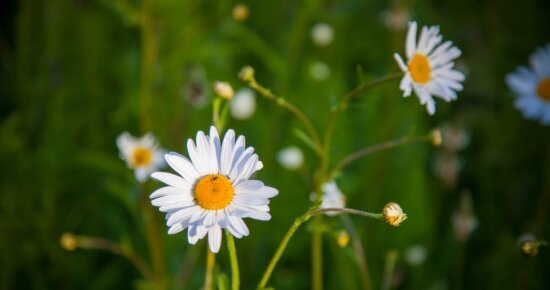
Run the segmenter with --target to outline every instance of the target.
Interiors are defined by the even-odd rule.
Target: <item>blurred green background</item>
[[[399,70],[391,55],[404,52],[405,20],[416,20],[421,25],[440,25],[444,39],[450,39],[464,52],[457,65],[468,76],[458,100],[450,104],[438,100],[436,116],[430,117],[414,98],[402,99],[397,80],[364,93],[338,121],[332,155],[333,162],[357,149],[412,133],[423,134],[446,123],[460,128],[470,137],[468,147],[449,152],[426,144],[414,144],[375,154],[351,165],[337,181],[352,208],[377,212],[389,201],[398,201],[410,217],[399,229],[375,221],[352,217],[366,252],[374,289],[381,289],[388,250],[399,254],[390,289],[550,289],[550,250],[543,247],[535,258],[526,258],[518,251],[517,240],[526,231],[550,240],[548,208],[550,201],[550,128],[520,117],[503,77],[518,65],[526,65],[529,54],[550,41],[549,0],[353,1],[244,1],[250,15],[240,20],[232,15],[237,1],[21,0],[1,4],[0,60],[0,289],[146,289],[150,287],[128,261],[107,251],[78,249],[67,252],[58,241],[64,232],[101,237],[132,249],[149,261],[137,182],[118,154],[114,138],[124,130],[139,136],[151,130],[167,149],[185,153],[184,141],[211,124],[212,83],[216,80],[229,81],[236,90],[245,85],[236,76],[242,65],[253,65],[258,81],[301,108],[313,121],[318,131],[324,127],[330,106],[360,82],[360,77],[370,79]],[[258,176],[264,182],[279,189],[280,194],[271,201],[271,222],[247,221],[251,235],[237,241],[243,289],[254,289],[276,246],[295,218],[308,208],[316,156],[291,131],[303,127],[290,114],[264,99],[259,98],[255,115],[247,121],[230,120],[228,126],[247,137],[247,143],[254,146],[265,166]],[[170,289],[200,289],[204,275],[204,242],[194,247],[188,246],[185,233],[168,237],[161,215],[155,209]],[[269,283],[277,289],[310,289],[309,233],[306,225],[297,232]],[[361,289],[359,274],[351,247],[340,248],[332,234],[324,235],[325,279],[326,289]],[[465,239],[457,239],[452,218],[464,191],[470,192],[477,226]],[[277,151],[289,145],[299,146],[305,153],[305,164],[299,171],[287,171],[276,162]],[[317,23],[327,23],[334,29],[334,38],[328,46],[315,45],[310,34]],[[442,180],[439,159],[449,155],[461,164],[461,170],[451,166]],[[410,248],[414,244],[425,250],[426,259],[411,265]],[[218,259],[219,270],[229,273],[227,252],[224,245]],[[320,61],[329,67],[329,78],[311,73]],[[327,218],[334,234],[343,228],[339,218]],[[160,184],[151,181],[146,186],[150,192]]]

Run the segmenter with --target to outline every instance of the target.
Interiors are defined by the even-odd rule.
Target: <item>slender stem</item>
[[[302,111],[292,104],[287,101],[283,98],[275,95],[268,89],[259,84],[256,80],[252,78],[251,80],[248,80],[248,85],[259,93],[266,98],[274,102],[278,105],[288,110],[303,123],[311,137],[315,143],[317,147],[317,152],[320,153],[321,146],[321,142],[319,136],[317,132],[314,128],[311,122],[308,118]]]
[[[227,244],[229,252],[231,265],[231,289],[234,290],[238,290],[240,286],[240,278],[238,261],[236,249],[234,239],[230,232],[226,231]]]
[[[264,289],[274,269],[281,257],[289,242],[291,238],[294,234],[301,224],[307,221],[313,216],[318,215],[323,213],[332,212],[352,214],[376,219],[383,220],[383,214],[381,213],[377,214],[353,209],[347,208],[323,208],[310,211],[297,218],[291,226],[283,238],[270,262],[263,275],[258,285],[257,289]]]
[[[322,244],[323,240],[322,239],[322,233],[318,232],[314,232],[311,237],[312,257],[312,290],[323,290],[323,265]]]
[[[356,256],[358,266],[360,273],[362,285],[364,290],[372,290],[372,283],[369,270],[367,261],[364,250],[358,235],[353,224],[352,220],[347,216],[342,216],[342,220],[345,227],[351,236],[353,248]]]
[[[119,255],[125,258],[132,263],[137,270],[142,274],[144,278],[150,281],[154,281],[154,277],[150,269],[143,259],[132,251],[121,247],[119,244],[116,244],[108,240],[101,238],[85,236],[74,236],[75,241],[77,246],[83,249],[96,249],[109,251],[117,255]]]
[[[344,158],[334,166],[329,175],[329,176],[333,177],[338,174],[341,170],[354,161],[373,153],[396,147],[402,145],[410,143],[425,142],[431,141],[431,137],[429,135],[427,136],[403,137],[385,142],[370,146],[359,150],[352,153]]]
[[[143,0],[142,2],[140,22],[141,34],[141,57],[140,80],[140,114],[141,128],[143,131],[147,131],[151,130],[152,122],[151,115],[152,117],[153,93],[154,67],[157,60],[158,53],[156,29],[156,19],[154,13],[154,5],[155,0]]]
[[[211,252],[209,247],[207,245],[207,253],[206,270],[205,279],[204,290],[212,290],[213,282],[213,272],[215,264],[215,254]]]
[[[404,74],[400,73],[395,73],[370,81],[371,82],[362,83],[354,89],[347,94],[336,106],[332,108],[324,133],[323,154],[327,156],[330,155],[330,146],[331,142],[337,115],[346,109],[351,101],[362,93],[371,88],[380,84],[394,80],[398,79]],[[324,165],[328,167],[328,164]]]
[[[156,288],[160,290],[161,289],[165,289],[164,281],[165,275],[164,258],[163,256],[161,237],[158,232],[158,228],[155,223],[155,213],[153,207],[149,203],[147,197],[145,193],[146,192],[145,185],[141,184],[140,187],[140,195],[141,205],[143,212],[143,217],[147,233],[147,239],[149,248],[151,255],[154,273]]]
[[[220,111],[222,100],[221,98],[215,98],[213,102],[213,114],[212,119],[213,117],[213,123],[217,130],[220,132],[222,131],[220,119]]]
[[[386,253],[386,258],[384,270],[384,275],[381,287],[381,290],[389,290],[391,289],[391,285],[393,274],[397,260],[399,255],[397,251],[395,250],[391,250]]]

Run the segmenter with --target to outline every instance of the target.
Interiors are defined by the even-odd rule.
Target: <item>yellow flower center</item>
[[[539,97],[545,101],[550,101],[550,77],[547,78],[540,81],[537,89],[537,93]]]
[[[131,158],[131,164],[135,167],[140,167],[149,165],[152,161],[152,152],[148,148],[140,147],[136,147],[133,152]]]
[[[234,189],[230,180],[225,176],[217,174],[213,174],[202,177],[196,184],[194,190],[195,198],[199,206],[204,209],[212,210],[225,209],[230,203],[234,196]]]
[[[430,80],[431,69],[430,64],[428,60],[424,55],[420,54],[415,54],[408,66],[411,76],[414,81],[418,83],[425,84]]]

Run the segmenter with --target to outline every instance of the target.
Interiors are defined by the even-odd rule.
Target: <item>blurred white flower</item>
[[[461,194],[459,202],[458,208],[455,212],[452,217],[452,222],[456,237],[460,241],[465,241],[469,238],[471,233],[477,228],[478,222],[476,217],[473,212],[472,200],[469,191],[465,191]]]
[[[447,151],[452,152],[456,152],[461,150],[467,147],[470,141],[470,137],[468,133],[464,129],[464,128],[456,124],[444,124],[442,127],[442,141],[443,148]]]
[[[140,138],[135,138],[127,132],[124,132],[117,137],[116,143],[120,152],[120,156],[127,164],[129,168],[134,169],[136,179],[140,182],[146,181],[150,174],[164,165],[164,160],[163,158],[164,150],[160,149],[157,141],[153,135],[149,133]]]
[[[393,9],[386,10],[381,13],[380,17],[384,25],[391,30],[395,31],[399,31],[404,30],[407,26],[407,24],[410,19],[410,13],[405,9],[398,7],[391,8]]]
[[[327,80],[330,76],[330,67],[325,63],[321,61],[314,61],[310,66],[309,70],[312,77],[314,79],[318,81],[322,81]]]
[[[311,30],[311,35],[313,42],[317,45],[322,47],[327,46],[332,42],[334,35],[333,27],[326,23],[322,23],[322,22],[314,25]]]
[[[540,48],[531,55],[529,60],[530,64],[530,68],[522,66],[517,68],[516,71],[507,75],[506,80],[509,87],[516,95],[515,105],[517,109],[521,110],[524,117],[533,120],[540,120],[541,124],[550,125],[550,43],[546,47]]]
[[[413,90],[417,96],[421,104],[426,106],[428,113],[432,116],[435,112],[435,102],[432,96],[437,96],[448,102],[455,100],[457,96],[456,92],[463,89],[462,82],[465,78],[464,74],[454,69],[454,64],[453,60],[457,58],[461,55],[461,51],[456,47],[452,46],[452,42],[448,41],[442,44],[442,37],[439,33],[439,27],[435,26],[429,27],[423,26],[417,45],[417,22],[410,22],[406,42],[406,51],[407,63],[395,52],[394,57],[401,69],[405,74],[400,84],[400,88],[404,93],[404,97],[410,96]]]
[[[323,193],[322,197],[322,201],[321,208],[344,208],[346,201],[345,197],[339,188],[334,180],[330,180],[332,181],[327,182],[323,185],[321,189]],[[313,192],[310,196],[311,201],[316,201],[316,193]],[[327,212],[323,214],[330,216],[334,216],[338,214],[337,212]]]
[[[166,161],[179,175],[163,172],[155,172],[151,176],[155,179],[167,184],[150,195],[153,205],[159,207],[159,211],[166,212],[166,223],[169,228],[168,233],[175,234],[187,228],[188,242],[193,245],[208,234],[208,242],[210,250],[214,253],[219,252],[222,236],[222,229],[226,228],[236,239],[249,235],[249,231],[242,218],[251,218],[265,221],[270,219],[269,208],[269,199],[277,195],[278,191],[274,188],[265,185],[259,180],[250,179],[252,175],[263,167],[252,147],[245,147],[245,136],[239,136],[235,141],[235,134],[233,130],[228,130],[221,143],[216,129],[213,125],[210,129],[210,135],[205,135],[201,130],[197,134],[195,142],[191,139],[186,142],[190,160],[185,157],[174,152],[165,155]]]
[[[277,160],[280,164],[280,165],[289,170],[295,170],[299,168],[303,165],[304,157],[302,151],[298,147],[290,146],[280,150],[277,155]]]
[[[240,120],[245,120],[250,118],[255,113],[256,107],[256,99],[254,91],[248,88],[243,88],[237,91],[235,95],[229,104],[230,113],[233,118]]]
[[[422,265],[425,261],[427,257],[427,251],[425,247],[419,244],[418,244],[410,246],[406,251],[405,256],[407,262],[412,266],[417,266]]]

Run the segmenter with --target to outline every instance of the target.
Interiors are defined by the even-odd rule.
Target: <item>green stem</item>
[[[323,243],[322,237],[322,233],[318,232],[314,232],[311,237],[312,257],[312,290],[323,290],[323,264],[322,241]]]
[[[164,278],[165,280],[165,273],[164,260],[162,248],[161,236],[158,231],[158,228],[155,221],[155,212],[153,208],[148,201],[148,199],[145,193],[146,191],[143,184],[140,187],[140,194],[141,204],[144,215],[143,217],[147,233],[147,240],[149,245],[149,249],[151,253],[156,289],[160,290],[165,289]]]
[[[140,88],[140,112],[141,128],[143,131],[147,131],[151,130],[152,122],[152,108],[153,100],[152,91],[154,76],[154,66],[157,60],[158,51],[157,44],[157,39],[155,31],[156,21],[153,11],[154,5],[154,0],[143,0],[142,2],[140,23],[141,25],[141,55]]]
[[[211,252],[209,247],[208,246],[206,247],[207,251],[206,272],[205,277],[204,290],[212,290],[213,288],[213,272],[215,264],[215,254]]]
[[[142,258],[130,250],[123,248],[118,244],[116,244],[106,239],[86,236],[73,236],[76,242],[77,247],[84,249],[88,249],[105,250],[121,256],[125,258],[132,263],[137,270],[142,274],[144,278],[150,281],[153,281],[154,277],[149,268]]]
[[[220,110],[222,102],[222,99],[220,98],[215,98],[213,102],[213,117],[212,115],[214,125],[218,131],[219,132],[221,133],[222,129],[220,117]]]
[[[403,137],[385,142],[370,146],[359,150],[352,153],[344,158],[334,166],[329,175],[332,178],[336,176],[341,170],[354,161],[373,153],[396,147],[402,145],[410,143],[425,142],[431,142],[431,136],[429,135],[427,136]]]
[[[367,261],[364,250],[358,235],[353,224],[353,221],[347,216],[342,216],[342,220],[345,227],[349,233],[351,237],[353,247],[356,257],[361,279],[362,285],[364,290],[372,290],[372,283],[369,270]]]
[[[227,245],[228,247],[230,257],[231,269],[231,289],[234,290],[238,290],[240,286],[240,279],[239,268],[236,249],[234,239],[230,232],[226,230]]]
[[[399,256],[397,251],[395,250],[391,250],[386,253],[386,258],[384,270],[384,275],[382,283],[381,290],[389,290],[391,289],[391,285],[393,274],[398,257]]]
[[[323,153],[324,156],[330,156],[330,146],[331,142],[337,115],[341,112],[347,109],[350,102],[355,98],[369,89],[383,83],[398,79],[404,74],[400,72],[392,74],[370,81],[371,82],[362,83],[346,95],[336,106],[332,108],[331,113],[327,122],[324,134]],[[323,165],[325,168],[328,167],[328,159]]]
[[[321,142],[317,132],[314,128],[311,122],[308,118],[302,111],[292,104],[287,101],[283,98],[275,95],[268,89],[259,84],[253,77],[248,81],[248,85],[253,89],[269,100],[274,101],[278,105],[286,109],[290,112],[302,122],[308,132],[315,143],[317,148],[316,152],[319,153],[321,152]]]
[[[353,209],[347,208],[324,208],[313,210],[308,212],[296,219],[283,238],[270,262],[263,275],[258,285],[257,289],[264,289],[275,267],[280,259],[290,240],[300,225],[307,221],[313,216],[324,213],[331,212],[345,213],[357,215],[381,220],[384,220],[382,213],[377,214]]]

